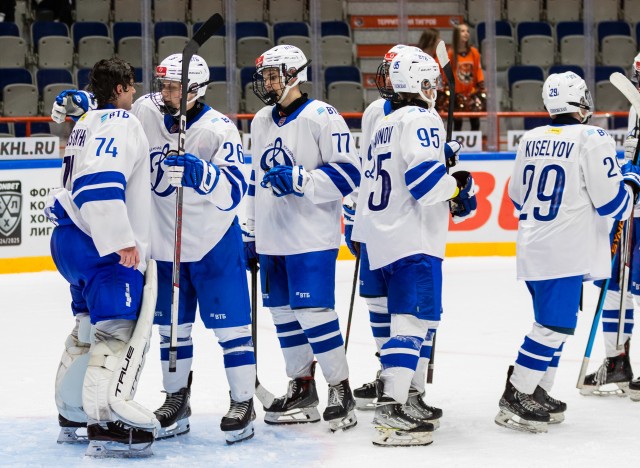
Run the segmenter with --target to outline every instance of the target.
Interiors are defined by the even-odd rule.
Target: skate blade
[[[611,383],[599,386],[590,386],[584,385],[582,389],[580,389],[580,394],[584,396],[599,396],[603,397],[614,396],[623,397],[627,396],[629,382],[620,382],[618,383]]]
[[[339,430],[346,430],[356,426],[357,424],[357,419],[353,410],[348,413],[346,417],[338,419],[330,420],[328,422],[330,431],[333,433]]]
[[[397,447],[398,446],[425,446],[433,443],[431,432],[407,432],[399,429],[380,426],[376,426],[372,443],[377,446]]]
[[[253,424],[251,421],[244,429],[224,432],[227,444],[230,445],[248,440],[254,437],[254,429]]]
[[[295,424],[314,423],[320,421],[320,414],[316,407],[308,407],[304,408],[296,408],[282,413],[274,412],[265,412],[265,423],[274,425],[281,424]]]
[[[507,410],[501,409],[494,420],[497,424],[503,427],[523,432],[536,433],[546,433],[548,430],[548,423],[544,422],[530,421],[522,418]]]
[[[356,409],[364,411],[375,410],[376,406],[376,403],[377,399],[363,398],[354,397],[355,399],[356,405]]]
[[[169,426],[159,429],[157,434],[155,438],[158,440],[165,439],[182,435],[187,434],[190,430],[190,423],[188,418],[184,418],[177,421],[173,424]]]
[[[88,443],[87,430],[86,428],[78,427],[61,427],[60,430],[57,441],[58,444],[84,444]],[[83,431],[78,435],[77,430]]]
[[[135,444],[125,444],[112,441],[105,441],[91,440],[85,454],[85,456],[96,458],[144,458],[153,455],[151,448],[152,442]]]
[[[561,413],[549,413],[550,417],[550,420],[548,424],[558,424],[564,421],[565,417],[563,412]]]

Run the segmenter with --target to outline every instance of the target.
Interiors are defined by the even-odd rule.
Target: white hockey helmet
[[[376,72],[376,85],[380,94],[384,99],[397,102],[401,99],[398,94],[394,92],[394,91],[389,80],[389,66],[393,59],[401,52],[413,49],[415,52],[422,52],[422,50],[416,47],[402,44],[397,44],[390,49],[385,55]]]
[[[414,93],[419,95],[424,101],[428,103],[430,108],[434,106],[441,77],[439,64],[430,56],[416,47],[412,47],[403,50],[392,59],[389,69],[389,76],[395,93]],[[433,89],[433,95],[429,99],[424,92]]]
[[[291,45],[278,45],[265,52],[256,59],[256,71],[253,77],[253,91],[265,104],[270,105],[282,102],[285,98],[291,88],[307,81],[307,67],[310,62],[299,48]],[[279,97],[274,90],[268,91],[265,87],[262,75],[263,71],[271,68],[276,68],[279,73],[281,81],[284,85],[284,89]],[[296,82],[289,84],[293,78],[297,78]]]
[[[545,106],[550,116],[568,113],[578,113],[581,118],[581,122],[585,123],[591,115],[594,107],[591,95],[584,80],[576,74],[572,72],[564,72],[562,73],[552,74],[545,80],[542,91],[542,98]]]
[[[172,81],[181,82],[182,72],[182,53],[176,53],[165,58],[156,68],[154,94],[153,92],[154,101],[159,107],[161,112],[173,115],[178,115],[179,110],[163,101],[159,92],[162,88],[161,84],[165,81]],[[188,77],[188,93],[195,93],[196,96],[187,101],[190,103],[204,96],[206,92],[206,84],[208,83],[210,74],[206,61],[201,57],[197,55],[193,55],[189,64]]]

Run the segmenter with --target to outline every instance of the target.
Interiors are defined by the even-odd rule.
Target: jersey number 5
[[[377,155],[376,173],[374,190],[370,194],[368,202],[368,206],[371,211],[382,211],[388,206],[391,189],[391,177],[388,171],[384,170],[382,167],[382,163],[386,160],[391,158],[391,152],[388,152]],[[379,196],[379,203],[376,204],[374,195],[376,195],[379,179],[381,184],[381,192]]]

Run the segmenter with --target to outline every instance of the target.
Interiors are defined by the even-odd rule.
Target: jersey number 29
[[[542,167],[537,182],[537,186],[535,189],[536,200],[532,202],[533,206],[532,214],[534,219],[538,221],[550,221],[556,218],[558,214],[562,200],[566,178],[564,169],[560,166],[555,164]],[[534,185],[536,165],[530,164],[524,167],[522,184],[528,187],[522,205],[524,211],[525,205],[532,191]],[[523,211],[520,216],[521,221],[528,218],[528,214]],[[544,205],[548,205],[545,210],[546,214],[543,211]]]

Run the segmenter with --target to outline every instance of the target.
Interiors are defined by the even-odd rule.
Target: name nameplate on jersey
[[[44,159],[60,159],[60,144],[59,137],[55,136],[50,137],[31,137],[9,138],[0,138],[0,161],[5,160],[21,160]]]
[[[624,150],[624,142],[627,136],[628,131],[624,129],[618,129],[614,130],[606,130],[609,135],[613,138],[616,144],[616,151],[620,152]],[[508,144],[507,151],[517,151],[520,140],[526,131],[516,130],[511,130],[507,132],[508,134]]]

